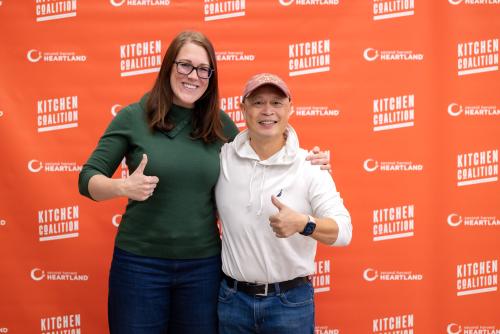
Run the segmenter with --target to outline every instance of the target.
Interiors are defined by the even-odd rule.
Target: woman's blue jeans
[[[217,333],[217,307],[218,293],[221,277],[221,264],[220,255],[201,259],[177,260],[138,256],[115,247],[109,278],[108,315],[110,334],[166,334],[194,334],[201,333],[206,334]]]

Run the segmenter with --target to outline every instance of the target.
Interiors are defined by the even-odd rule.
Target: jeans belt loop
[[[265,283],[265,288],[264,293],[254,294],[257,296],[262,296],[266,297],[268,294],[268,289],[269,283]]]

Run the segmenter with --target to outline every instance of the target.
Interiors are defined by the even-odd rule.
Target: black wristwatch
[[[314,218],[312,216],[308,215],[308,221],[305,226],[303,231],[299,233],[305,236],[307,236],[311,235],[314,231],[316,227],[316,223]]]

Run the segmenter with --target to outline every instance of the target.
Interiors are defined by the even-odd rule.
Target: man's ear
[[[239,104],[239,108],[241,111],[245,120],[246,120],[247,116],[246,118],[246,104],[245,106],[244,102],[240,102]]]
[[[293,103],[290,101],[288,113],[288,116],[291,116],[292,115],[294,108],[293,110],[294,106]]]

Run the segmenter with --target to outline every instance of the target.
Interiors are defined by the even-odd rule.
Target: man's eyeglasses
[[[200,66],[196,67],[189,63],[180,61],[173,61],[176,65],[177,72],[180,74],[188,75],[194,70],[196,70],[198,77],[202,79],[209,79],[213,73],[215,71],[211,68],[206,66]]]

